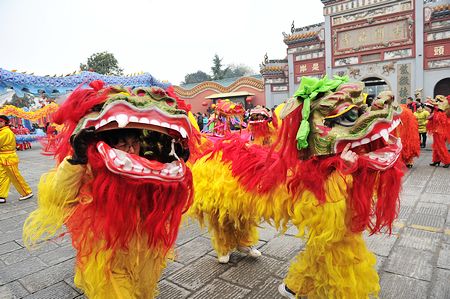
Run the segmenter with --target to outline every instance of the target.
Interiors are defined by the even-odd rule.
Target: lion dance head
[[[135,235],[144,236],[149,246],[170,249],[175,241],[182,214],[187,210],[192,201],[192,175],[185,163],[189,156],[190,139],[192,132],[186,105],[172,96],[161,87],[141,87],[132,89],[119,86],[105,87],[102,81],[94,81],[86,89],[80,88],[75,90],[63,104],[54,117],[56,123],[64,125],[61,143],[55,154],[59,162],[72,154],[71,140],[80,132],[87,129],[94,130],[94,136],[90,141],[87,148],[88,166],[92,175],[85,178],[87,182],[79,193],[79,204],[73,206],[66,223],[72,236],[75,248],[89,254],[91,245],[102,241],[105,247],[112,250],[126,248]],[[133,142],[139,144],[139,150],[131,153],[116,144],[128,136],[133,136]],[[125,143],[125,147],[133,146]]]

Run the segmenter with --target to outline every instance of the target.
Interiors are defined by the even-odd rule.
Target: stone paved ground
[[[400,213],[393,235],[380,234],[366,238],[369,248],[376,254],[378,261],[377,267],[381,278],[381,299],[392,298],[450,298],[450,169],[427,166],[431,159],[431,151],[425,150],[422,156],[405,176]],[[261,225],[258,247],[264,255],[258,259],[252,259],[239,254],[233,254],[229,265],[218,265],[207,233],[199,228],[196,223],[188,222],[181,231],[176,244],[176,258],[165,271],[160,282],[160,299],[197,298],[209,299],[214,298],[280,298],[276,290],[288,268],[289,262],[305,245],[295,237],[296,232],[293,227],[283,236],[268,225]],[[68,238],[49,242],[36,251],[28,252],[24,247],[21,239],[23,222],[27,216],[36,206],[36,197],[29,201],[17,202],[18,193],[13,188],[8,203],[0,207],[0,298],[84,298],[81,292],[74,287],[73,280],[74,252]],[[50,158],[39,155],[39,147],[19,154],[21,158],[20,170],[35,191],[40,175],[55,164]]]

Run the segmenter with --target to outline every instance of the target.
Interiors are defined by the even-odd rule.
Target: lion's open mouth
[[[186,114],[180,113],[167,113],[155,106],[146,108],[134,106],[126,101],[117,101],[107,105],[99,115],[85,120],[82,128],[94,127],[98,138],[96,148],[104,160],[107,168],[112,172],[123,176],[140,179],[151,179],[163,181],[178,181],[183,180],[186,172],[185,160],[189,158],[188,140],[192,134],[189,120]],[[124,143],[120,145],[113,142],[114,136],[129,137],[136,139],[135,144]],[[129,150],[132,146],[133,151]]]
[[[99,141],[97,144],[97,149],[103,158],[107,167],[111,172],[129,177],[143,179],[152,179],[166,181],[179,181],[183,179],[186,171],[186,167],[184,161],[181,159],[176,159],[170,162],[164,163],[154,160],[149,160],[138,155],[128,153],[118,149],[112,148],[103,141]]]
[[[358,154],[359,158],[367,161],[371,167],[379,170],[383,170],[389,168],[396,162],[400,155],[402,148],[401,140],[392,134],[396,127],[400,124],[400,118],[396,118],[391,122],[380,122],[374,125],[373,129],[364,137],[356,140],[352,140],[344,139],[337,142],[335,147],[336,153],[340,153],[348,143],[351,143],[351,150]]]
[[[249,120],[248,123],[250,124],[254,124],[263,123],[267,122],[267,120]]]

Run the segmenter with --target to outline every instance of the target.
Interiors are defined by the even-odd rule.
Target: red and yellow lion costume
[[[345,83],[346,78],[320,79],[303,77],[298,92],[286,104],[281,112],[282,124],[277,139],[270,149],[255,145],[250,145],[235,137],[215,144],[213,149],[193,165],[192,170],[196,192],[191,214],[201,222],[207,225],[212,236],[212,244],[219,257],[227,255],[235,249],[255,245],[258,240],[257,228],[261,219],[285,229],[290,222],[298,228],[298,236],[306,240],[306,248],[291,265],[284,282],[296,295],[311,298],[365,298],[378,295],[379,289],[379,279],[375,268],[376,258],[366,247],[361,233],[367,229],[372,235],[386,228],[390,230],[397,215],[403,165],[399,158],[402,146],[400,141],[392,134],[399,122],[400,109],[388,92],[377,98],[378,106],[366,107],[362,93],[363,83]],[[347,164],[340,156],[342,150],[350,148],[357,156],[357,163]]]
[[[64,125],[60,145],[56,153],[57,167],[41,177],[39,185],[38,209],[31,213],[24,225],[24,240],[27,247],[61,234],[64,224],[72,238],[72,244],[76,251],[75,284],[90,298],[153,298],[158,280],[175,241],[182,215],[190,206],[193,194],[191,173],[179,155],[187,150],[192,132],[185,105],[172,97],[163,89],[158,87],[129,89],[120,87],[104,87],[102,81],[93,81],[88,88],[75,90],[59,109],[54,118],[55,123]],[[97,134],[113,134],[116,129],[142,129],[142,146],[148,145],[145,155],[131,154],[114,148],[99,137],[87,145],[87,164],[79,165],[68,163],[73,151],[69,141],[77,134],[90,128]]]

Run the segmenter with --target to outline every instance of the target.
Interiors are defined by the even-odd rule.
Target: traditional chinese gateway
[[[283,60],[269,60],[266,55],[260,67],[264,80],[266,106],[271,107],[282,102],[297,90],[301,76],[348,75],[352,81],[365,81],[367,94],[376,94],[384,90],[392,90],[400,100],[413,95],[420,97],[450,94],[450,4],[448,0],[400,0],[323,0],[325,22],[295,29],[293,22],[290,34],[283,33],[284,42],[287,46],[287,58]]]

